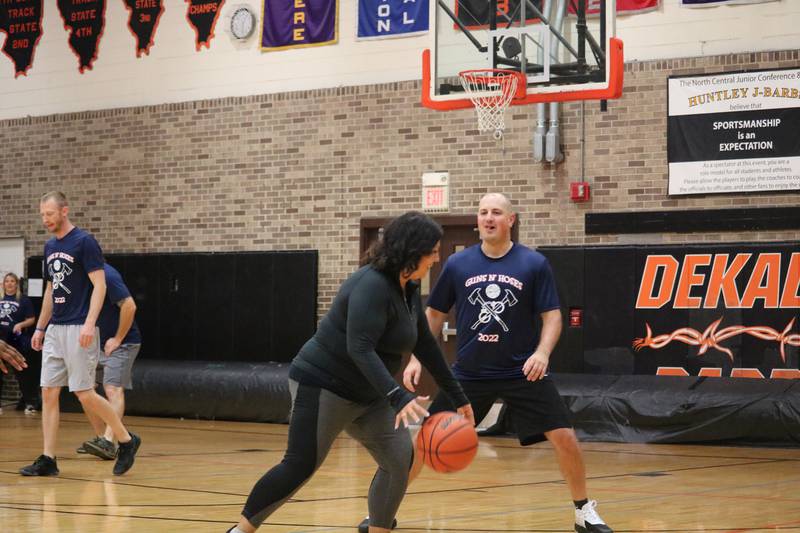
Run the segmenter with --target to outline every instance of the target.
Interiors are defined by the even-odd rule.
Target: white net
[[[485,70],[473,70],[461,72],[459,75],[463,88],[475,107],[478,118],[478,125],[481,132],[493,131],[494,138],[498,140],[502,138],[505,127],[504,114],[516,92],[518,80],[518,74],[513,71],[490,69]]]

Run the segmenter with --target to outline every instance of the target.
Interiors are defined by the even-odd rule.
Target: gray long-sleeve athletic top
[[[448,366],[435,339],[430,331],[422,306],[418,284],[409,280],[404,293],[398,281],[368,265],[356,271],[343,283],[328,312],[322,320],[316,333],[302,348],[291,364],[289,376],[297,382],[321,387],[347,399],[361,403],[369,403],[379,398],[387,398],[397,413],[415,396],[395,381],[392,375],[400,369],[402,354],[413,353],[432,375],[439,386],[450,398],[457,407],[469,403],[461,387]]]

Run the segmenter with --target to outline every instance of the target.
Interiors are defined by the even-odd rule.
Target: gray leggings
[[[287,448],[283,460],[262,476],[251,491],[242,514],[256,528],[308,481],[325,459],[335,438],[344,430],[366,448],[379,466],[369,488],[368,505],[371,525],[389,529],[407,488],[409,473],[413,460],[413,445],[407,428],[394,429],[395,413],[387,401],[382,400],[366,405],[347,400],[325,389],[300,384],[290,379],[289,383],[293,401]]]

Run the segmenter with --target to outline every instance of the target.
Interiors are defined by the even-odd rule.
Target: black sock
[[[584,499],[582,500],[578,500],[574,501],[575,508],[577,509],[581,509],[584,505],[588,503],[588,499]]]

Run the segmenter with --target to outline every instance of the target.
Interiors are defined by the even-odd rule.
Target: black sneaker
[[[141,444],[141,438],[134,433],[130,433],[131,437],[130,441],[126,443],[120,443],[118,447],[117,460],[113,469],[113,475],[121,475],[128,471],[133,466],[134,462],[135,456]]]
[[[613,530],[608,526],[605,523],[596,511],[597,502],[592,499],[581,508],[575,510],[575,526],[574,528],[576,533],[613,533]]]
[[[369,533],[369,515],[358,525],[358,533]],[[397,526],[397,520],[393,518],[391,529],[395,529]]]
[[[99,436],[83,443],[82,447],[84,452],[95,456],[105,460],[113,460],[117,455],[117,448],[111,441]],[[78,453],[82,453],[79,450]]]
[[[19,470],[19,473],[24,476],[53,476],[59,474],[56,459],[45,455],[40,455],[32,464],[24,467]]]

